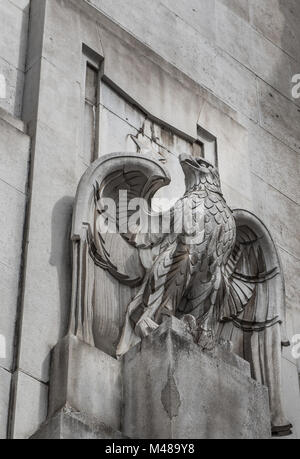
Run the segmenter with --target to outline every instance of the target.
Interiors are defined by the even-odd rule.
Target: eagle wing
[[[285,416],[282,403],[280,378],[281,374],[281,347],[289,345],[285,327],[286,322],[285,311],[285,289],[280,260],[273,240],[268,230],[260,220],[249,212],[238,210],[234,212],[237,228],[237,235],[236,244],[225,270],[225,277],[227,288],[222,307],[220,324],[218,334],[220,339],[232,342],[234,352],[249,362],[251,367],[252,377],[262,384],[268,387],[269,391],[273,434],[290,434],[291,425]]]
[[[284,284],[279,257],[274,243],[269,232],[259,219],[247,211],[237,210],[234,214],[237,229],[236,242],[233,250],[224,271],[227,287],[220,318],[221,322],[232,322],[234,326],[246,331],[259,331],[278,323],[284,323],[285,316],[284,291]],[[283,342],[287,341],[284,337]]]
[[[142,199],[149,204],[156,191],[170,183],[170,177],[167,171],[154,157],[128,153],[114,153],[100,158],[93,163],[81,179],[77,192],[73,216],[72,232],[73,252],[73,269],[72,308],[70,326],[70,331],[91,345],[95,345],[95,337],[112,336],[114,341],[119,337],[118,319],[119,315],[119,303],[113,308],[101,307],[106,298],[110,299],[110,305],[116,293],[116,287],[114,282],[118,282],[129,288],[133,288],[142,284],[146,271],[140,258],[138,249],[128,244],[120,234],[124,221],[130,218],[136,210],[129,210],[126,215],[126,206],[132,199]],[[99,329],[96,333],[92,328],[94,314],[99,314]],[[102,280],[102,285],[98,287],[98,278]],[[108,271],[111,275],[107,280],[105,276]],[[102,297],[105,290],[105,298]]]

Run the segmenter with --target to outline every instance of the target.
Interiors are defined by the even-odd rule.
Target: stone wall
[[[6,88],[6,97],[0,100],[0,107],[4,108],[9,113],[14,116],[19,118],[21,114],[24,79],[26,60],[27,44],[28,24],[30,0],[1,0],[0,5],[0,76],[4,77]]]
[[[29,156],[30,139],[24,132],[24,126],[22,122],[12,118],[0,108],[0,192],[1,196],[0,205],[0,254],[0,283],[1,299],[0,324],[0,438],[6,437],[7,417],[10,390],[11,374],[14,363],[14,339],[16,326],[18,293],[20,277],[20,272],[23,236],[24,217],[25,213],[27,173]]]
[[[21,120],[23,90],[25,71],[29,10],[30,0],[1,0],[0,5],[0,135],[0,212],[1,216],[0,243],[0,285],[1,297],[0,322],[0,438],[6,438],[12,374],[15,366],[14,341],[17,324],[19,300],[18,302],[21,267],[24,223],[26,205],[27,185],[30,139],[26,134],[26,126]]]
[[[1,293],[0,332],[0,438],[5,438],[7,434],[7,420],[10,396],[11,376],[14,363],[14,341],[17,313],[18,289],[19,285],[26,197],[26,190],[30,140],[26,133],[24,124],[19,119],[21,115],[27,42],[29,7],[29,0],[1,0],[0,5],[0,81],[1,85],[0,104],[0,169],[1,219],[0,242],[1,251],[0,260],[0,289]]]
[[[22,117],[32,138],[31,158],[28,183],[28,224],[23,235],[25,192],[29,143],[23,123],[10,118],[8,122],[0,119],[0,153],[5,159],[0,167],[0,181],[15,198],[3,201],[5,229],[0,235],[0,268],[11,275],[14,288],[8,290],[3,335],[12,344],[18,292],[17,287],[23,237],[28,243],[23,254],[24,267],[22,271],[24,282],[19,289],[18,326],[16,330],[14,359],[0,360],[0,377],[5,389],[0,395],[0,436],[5,436],[8,405],[10,399],[10,437],[27,438],[36,431],[47,415],[47,405],[50,352],[67,330],[70,301],[71,278],[69,236],[72,207],[78,181],[89,164],[83,140],[87,121],[85,109],[86,93],[85,64],[90,60],[103,79],[94,106],[98,114],[93,156],[117,151],[135,151],[136,147],[130,135],[136,136],[142,130],[160,157],[166,161],[172,173],[174,187],[169,193],[180,190],[183,184],[174,159],[182,149],[190,150],[199,136],[198,126],[217,141],[218,160],[224,191],[230,205],[254,211],[270,228],[279,247],[287,282],[288,328],[289,338],[300,331],[299,289],[298,282],[300,258],[299,225],[299,159],[300,137],[299,129],[300,105],[291,98],[291,76],[300,72],[299,30],[300,8],[297,0],[185,0],[91,0],[31,0],[28,42],[26,53],[27,25],[29,0],[0,0],[1,24],[5,16],[5,27],[0,27],[0,74],[2,62],[12,68],[10,87],[15,88],[12,75],[20,73],[18,90],[12,90],[12,100],[0,100],[4,109],[16,117]],[[287,414],[295,426],[295,437],[300,437],[300,401],[297,366],[288,348],[284,357],[284,391]],[[24,101],[22,108],[22,80],[26,67]],[[6,209],[11,201],[16,212]],[[129,294],[119,291],[117,298]],[[10,390],[10,371],[14,372]],[[10,229],[11,237],[7,237],[7,224]]]

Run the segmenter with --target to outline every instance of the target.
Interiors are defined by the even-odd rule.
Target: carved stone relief
[[[253,214],[243,210],[230,211],[223,196],[217,168],[204,159],[185,155],[180,156],[180,164],[184,173],[186,190],[184,195],[166,212],[154,212],[150,202],[159,189],[171,183],[167,168],[149,153],[145,154],[116,153],[102,157],[93,164],[82,178],[77,193],[72,232],[73,246],[73,290],[70,332],[88,344],[103,350],[120,357],[157,327],[169,316],[176,316],[185,322],[199,345],[208,351],[221,342],[229,343],[234,352],[250,362],[253,377],[269,388],[273,434],[288,434],[291,428],[282,411],[280,382],[281,345],[288,345],[284,327],[285,317],[284,281],[275,245],[267,229]]]

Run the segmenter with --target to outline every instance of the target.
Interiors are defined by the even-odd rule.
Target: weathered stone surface
[[[0,367],[0,385],[1,389],[0,394],[0,439],[7,439],[7,426],[8,414],[9,400],[10,392],[11,374],[5,370]],[[0,364],[1,366],[1,359]]]
[[[40,53],[49,62],[63,73],[70,81],[81,83],[81,75],[82,65],[81,60],[77,58],[82,52],[82,43],[89,44],[86,40],[81,40],[81,19],[76,8],[69,2],[64,2],[56,1],[52,2],[47,0],[45,14],[45,28],[43,31],[43,42],[42,49],[38,49],[31,58],[33,61]],[[91,22],[85,26],[88,28],[87,36],[94,36],[93,30],[98,30],[98,24]],[[97,52],[100,45],[99,34],[96,47],[94,42],[92,49]],[[41,7],[39,12],[38,8],[36,14],[43,14]],[[44,23],[38,17],[37,22]],[[66,15],[68,19],[66,22]]]
[[[0,365],[8,370],[11,369],[13,353],[13,348],[19,280],[19,271],[21,260],[21,255],[25,207],[26,199],[25,195],[27,179],[30,142],[29,137],[24,134],[24,126],[22,122],[15,120],[1,109],[0,114],[0,190],[1,198],[0,202],[1,214],[0,246],[1,250],[0,263],[0,270],[1,274],[0,287],[2,298],[0,312],[0,335],[5,344],[5,351],[0,358]]]
[[[47,410],[48,386],[32,378],[21,371],[19,371],[14,376],[17,389],[15,404],[15,415],[14,424],[12,430],[13,439],[26,439],[33,435],[46,418]]]
[[[249,46],[251,42],[251,28],[247,22],[238,15],[233,12],[232,9],[219,2],[216,11],[217,26],[216,29],[216,41],[217,45],[241,63],[248,67],[249,65],[251,49],[251,45]]]
[[[92,164],[80,181],[75,200],[71,238],[73,242],[73,274],[71,320],[70,332],[90,346],[107,351],[107,346],[103,347],[104,337],[113,345],[118,339],[118,331],[122,332],[119,342],[111,355],[123,356],[129,349],[159,326],[165,303],[175,316],[193,313],[194,328],[201,341],[205,334],[214,335],[219,328],[219,321],[230,322],[243,331],[232,340],[238,349],[244,349],[244,331],[262,332],[261,339],[272,345],[257,348],[255,339],[250,345],[251,351],[239,353],[255,367],[255,380],[264,381],[271,391],[270,401],[273,429],[287,429],[288,422],[282,412],[279,384],[281,342],[287,342],[284,331],[280,337],[278,322],[285,319],[284,306],[284,284],[274,243],[267,229],[256,216],[246,211],[231,212],[223,198],[218,170],[201,158],[196,158],[190,155],[181,155],[179,159],[185,178],[185,193],[176,204],[174,210],[176,226],[176,209],[181,209],[184,225],[182,229],[165,229],[166,234],[158,234],[153,227],[140,227],[137,234],[132,234],[130,229],[121,230],[123,237],[102,230],[97,223],[99,211],[107,205],[105,199],[109,198],[123,208],[118,191],[126,189],[129,196],[137,198],[151,197],[170,180],[169,172],[148,151],[143,138],[135,139],[141,151],[137,154],[117,153],[103,156]],[[119,283],[139,290],[132,290],[133,299],[128,306],[125,318],[115,313],[124,306],[121,296],[118,304],[118,289],[104,278],[99,289],[99,268],[108,272]],[[223,274],[221,283],[216,281],[214,275],[206,281],[207,288],[203,291],[197,275],[198,271],[216,273],[214,260],[218,257]],[[188,224],[189,219],[195,221],[196,241],[191,240]],[[128,251],[114,251],[112,246],[122,246],[128,242]],[[267,370],[262,362],[270,362],[268,376],[264,376]],[[145,217],[155,217],[149,207]],[[121,219],[128,223],[128,211]],[[116,299],[116,304],[110,304],[111,298]],[[252,249],[243,250],[246,243]],[[202,260],[208,256],[207,266]],[[193,208],[191,216],[187,207]],[[111,208],[111,218],[115,214]]]
[[[0,367],[10,370],[12,365],[16,319],[16,314],[19,280],[19,267],[14,268],[10,268],[0,263],[0,285],[1,297],[0,320],[0,336],[1,344]]]
[[[286,292],[286,296],[290,303],[294,303],[295,299],[300,297],[299,273],[300,271],[300,259],[296,258],[293,254],[279,247],[279,251],[283,268],[284,276],[285,274]]]
[[[299,153],[300,149],[300,136],[298,127],[300,122],[300,113],[299,109],[296,105],[269,86],[260,80],[259,85],[259,91],[258,93],[261,119],[261,126],[269,132],[275,137]]]
[[[217,140],[218,150],[222,153],[218,155],[218,165],[222,182],[224,186],[224,190],[229,203],[232,208],[246,208],[251,211],[252,205],[252,189],[251,178],[249,168],[248,139],[248,134],[246,129],[229,116],[207,102],[203,104],[198,123],[203,128],[213,135]]]
[[[215,94],[229,105],[243,114],[252,120],[257,121],[258,119],[256,76],[241,64],[237,62],[230,56],[220,49],[218,52],[216,63],[217,69],[215,83]],[[227,91],[223,91],[225,87]]]
[[[255,175],[253,175],[253,187],[256,191],[256,199],[254,203],[254,209],[257,214],[265,223],[269,228],[274,237],[277,244],[288,251],[297,258],[300,258],[300,243],[298,235],[298,230],[300,223],[299,205],[295,203],[259,178]]]
[[[207,87],[213,88],[214,82],[216,49],[205,37],[205,30],[203,35],[198,32],[200,25],[196,30],[193,23],[191,25],[182,18],[182,14],[179,15],[179,9],[183,11],[183,6],[178,2],[170,9],[160,2],[156,2],[156,7],[153,9],[153,3],[142,3],[136,0],[130,1],[130,7],[124,9],[124,2],[104,2],[97,0],[93,0],[92,3],[106,14],[110,15],[121,24],[126,29],[132,32],[144,43],[156,51],[169,62],[173,64],[178,68],[182,70],[193,79]],[[201,15],[206,25],[210,21],[208,13],[214,9],[214,2],[210,2],[210,8],[201,8]],[[104,49],[107,53],[108,46],[103,30],[101,36],[104,45]],[[145,15],[150,18],[149,23],[151,27],[144,27],[143,18]],[[186,17],[187,12],[187,8],[184,8]],[[152,68],[152,81],[154,76]],[[172,42],[169,40],[172,34]],[[177,11],[173,13],[173,8]],[[142,74],[147,75],[147,71]],[[195,13],[193,10],[191,14]]]
[[[203,36],[207,38],[212,41],[215,39],[215,0],[190,0],[186,3],[181,1],[167,0],[161,0],[161,3],[177,15],[185,22],[194,28]],[[111,3],[114,4],[113,0]]]
[[[28,19],[28,1],[22,4],[21,6],[20,1],[18,6],[14,3],[8,0],[2,0],[0,4],[0,56],[16,68],[24,71],[26,54]]]
[[[102,106],[100,113],[101,119],[100,148],[100,152],[111,153],[118,151],[126,151],[130,152],[135,151],[136,147],[131,137],[131,135],[135,137],[138,135],[138,130],[132,127],[125,121],[124,121],[110,111],[103,107]],[[118,132],[118,136],[114,135],[114,132]],[[140,128],[143,126],[141,124]]]
[[[81,105],[81,55],[83,42],[105,59],[104,78],[158,120],[182,132],[188,137],[196,138],[197,119],[203,103],[198,94],[214,100],[219,110],[224,100],[237,110],[235,114],[223,104],[223,109],[237,118],[246,116],[256,120],[256,83],[254,73],[288,97],[289,57],[278,48],[283,49],[294,57],[298,55],[298,1],[254,0],[250,1],[254,41],[250,53],[245,39],[248,35],[237,19],[228,12],[222,21],[220,2],[244,20],[248,21],[248,0],[188,0],[191,7],[184,8],[181,0],[165,0],[157,11],[150,2],[133,1],[137,9],[124,8],[124,1],[93,1],[117,22],[124,23],[130,35],[93,8],[86,8],[84,0],[31,0],[31,7],[34,14],[29,42],[26,104],[25,121],[31,121],[30,132],[35,135],[32,125],[38,119],[35,173],[33,180],[34,195],[31,220],[33,229],[29,236],[29,253],[21,348],[21,363],[24,370],[35,378],[48,382],[49,352],[66,330],[69,302],[70,278],[68,272],[69,257],[68,226],[76,185],[86,167],[80,156],[81,118],[77,116]],[[232,124],[226,123],[229,140],[225,140],[226,130],[219,130],[226,152],[220,164],[229,181],[222,186],[231,206],[252,209],[259,193],[258,205],[260,216],[274,226],[277,241],[293,253],[298,238],[293,228],[297,228],[297,206],[269,190],[274,187],[298,203],[298,178],[297,157],[284,143],[298,152],[299,136],[297,107],[274,91],[277,97],[271,110],[280,110],[281,119],[269,117],[271,109],[263,100],[262,125],[271,133],[259,128],[261,143],[256,141],[252,132],[249,138],[249,153],[252,171],[271,187],[256,186],[256,179],[250,188],[240,180],[245,172],[234,164],[235,158],[240,158],[235,137],[230,135]],[[23,61],[24,39],[20,46],[20,17],[17,12],[28,6],[30,0],[2,0],[1,5],[5,14],[0,19],[4,25],[0,31],[0,35],[9,32],[1,42],[6,47],[0,50],[0,69],[8,83],[8,99],[0,101],[0,105],[13,114],[20,116],[22,93],[22,71],[13,65],[18,57]],[[6,140],[10,154],[0,167],[1,178],[14,186],[25,183],[22,171],[26,161],[13,147],[13,135]],[[102,118],[102,148],[118,146],[130,149],[131,139],[125,140],[126,130],[110,117]],[[297,263],[294,259],[284,261],[292,322],[299,325]],[[122,97],[114,98],[107,92],[106,108],[120,109],[121,117],[139,129],[139,116],[121,106]],[[0,322],[0,328],[5,324],[7,340],[11,340],[14,319],[13,292],[1,312],[7,318]],[[214,39],[215,30],[214,3],[220,26],[218,44],[222,45],[220,31],[224,32],[224,48],[233,55],[218,53]],[[7,233],[1,242],[12,247],[4,216],[2,225]],[[5,25],[6,6],[12,12],[12,3],[16,8],[16,16],[9,16]],[[108,122],[114,126],[115,139],[107,139],[113,130],[107,129]],[[219,99],[198,86],[195,82],[199,82],[217,95]],[[168,166],[176,177],[175,156]],[[1,209],[12,219],[9,206],[4,203]],[[3,281],[9,287],[17,284],[3,275]],[[298,64],[292,59],[293,73],[299,73]],[[11,195],[5,187],[1,193],[10,201]],[[0,139],[6,138],[6,130],[0,126]],[[23,423],[30,425],[32,418],[23,416]],[[250,54],[251,71],[244,66]],[[137,42],[133,35],[149,45],[152,49]],[[39,74],[39,64],[43,61],[42,80]],[[16,226],[21,233],[22,223],[18,219]],[[160,140],[170,145],[163,136],[159,132]],[[44,18],[43,3],[48,4]],[[215,116],[220,124],[224,121],[222,117]],[[272,135],[281,140],[269,141]],[[242,162],[249,173],[249,164]],[[243,36],[236,38],[240,29]],[[22,210],[11,201],[16,210]],[[165,59],[155,55],[153,49]],[[195,81],[188,80],[186,73]],[[218,153],[222,156],[221,144]]]
[[[231,12],[233,12],[238,15],[242,18],[248,21],[249,19],[249,0],[218,0],[217,2],[216,9],[218,8],[220,3],[224,4],[225,5],[233,11]]]
[[[49,409],[48,417],[53,416],[56,412],[65,407],[69,407],[76,412],[79,412],[96,421],[103,423],[115,430],[120,430],[121,422],[122,396],[121,367],[121,363],[99,350],[91,347],[85,344],[71,335],[63,339],[56,347],[53,352],[51,368],[50,383]]]
[[[170,319],[155,332],[134,348],[124,358],[124,434],[133,438],[143,438],[158,439],[171,438],[176,439],[207,438],[270,438],[270,419],[268,409],[267,389],[251,380],[248,365],[241,359],[226,351],[217,349],[214,354],[204,352],[194,344],[183,324],[175,319]]]
[[[28,18],[29,0],[16,1],[2,0],[0,6],[0,73],[4,76],[6,83],[6,97],[0,100],[0,106],[16,117],[20,117],[21,113],[22,96],[23,92],[24,74],[26,53],[28,26]]]
[[[0,201],[0,223],[1,227],[0,234],[0,262],[14,269],[19,267],[22,244],[23,229],[25,205],[25,195],[11,187],[0,179],[0,195],[6,197],[6,199]]]
[[[7,112],[16,117],[20,117],[21,113],[22,103],[23,88],[24,82],[24,76],[23,72],[17,69],[5,60],[0,57],[0,73],[5,80],[5,85],[6,97],[0,99],[0,107],[6,110]]]
[[[108,440],[124,439],[123,435],[119,432],[107,426],[103,423],[100,423],[80,413],[72,411],[71,409],[63,409],[57,413],[50,419],[43,424],[39,430],[31,439],[38,440],[53,440],[61,439],[65,440],[94,439],[110,439]]]
[[[110,87],[107,83],[103,82],[101,86],[101,95],[100,99],[101,103],[101,106],[120,118],[138,131],[142,128],[144,124],[146,119],[146,115],[136,107],[128,102],[123,97]],[[111,135],[110,132],[106,140],[109,142]],[[107,151],[106,149],[101,151]],[[100,118],[102,123],[101,116]]]
[[[296,61],[285,53],[283,50],[259,33],[245,20],[228,8],[220,4],[216,10],[217,26],[217,45],[271,86],[276,89],[287,97],[291,99],[291,86],[292,76],[296,73]]]
[[[298,0],[290,0],[286,1],[278,0],[266,0],[262,2],[261,0],[252,0],[249,2],[251,22],[258,30],[270,40],[289,54],[299,60],[300,56],[299,46],[300,34],[299,24],[300,6]]]
[[[74,156],[76,146],[45,125],[40,122],[35,139],[36,157],[33,195],[32,200],[33,205],[32,216],[34,220],[29,237],[29,249],[27,262],[28,272],[25,296],[25,308],[23,322],[22,344],[20,352],[21,367],[29,374],[46,383],[49,378],[49,363],[50,351],[62,336],[66,333],[68,324],[68,313],[70,305],[71,273],[70,258],[70,231],[73,203],[76,187],[76,160]],[[37,210],[43,208],[43,213]],[[31,321],[34,316],[34,325]]]
[[[292,99],[291,90],[291,84],[293,75],[296,73],[296,61],[262,35],[251,28],[250,40],[251,40],[249,65],[252,71],[259,77],[282,94],[296,102],[296,100]]]
[[[0,179],[9,184],[20,192],[25,193],[26,189],[29,156],[30,138],[8,122],[1,119],[1,114],[0,116],[0,130],[1,134],[0,141]]]
[[[287,414],[289,417],[290,421],[293,425],[293,435],[291,438],[299,439],[300,435],[300,424],[298,414],[300,410],[300,401],[299,382],[299,378],[296,365],[285,359],[283,359],[283,398],[286,409]]]
[[[299,187],[300,165],[299,153],[296,152],[253,123],[251,123],[248,129],[249,135],[249,159],[252,172],[254,173],[264,181],[295,202],[300,204],[300,191]]]

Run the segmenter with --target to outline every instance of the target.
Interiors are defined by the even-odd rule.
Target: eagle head
[[[179,158],[179,160],[185,176],[186,187],[187,191],[195,190],[199,189],[200,190],[206,188],[211,191],[221,193],[221,186],[219,172],[215,166],[205,159],[201,158],[196,158],[188,154],[182,154]]]

